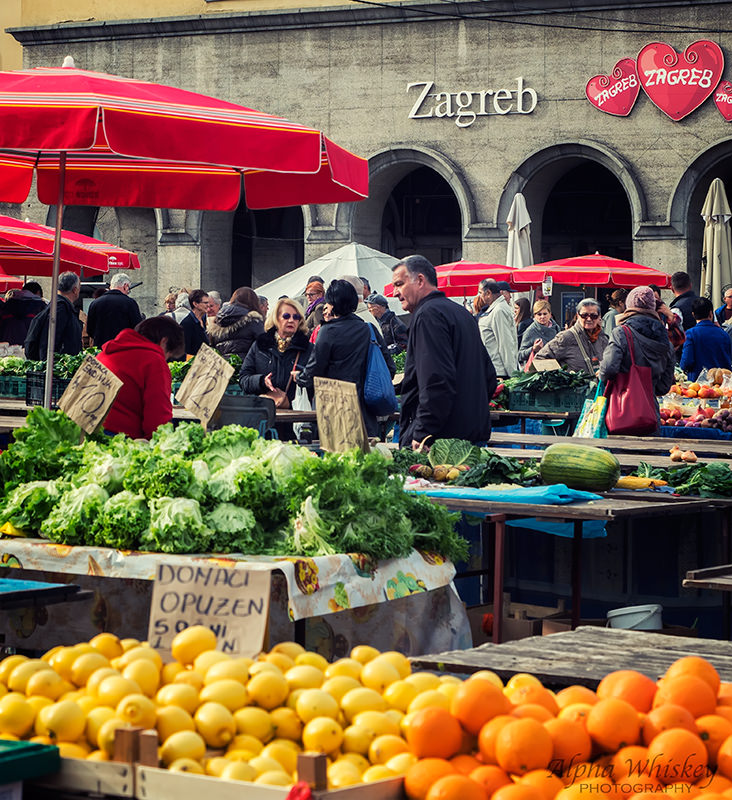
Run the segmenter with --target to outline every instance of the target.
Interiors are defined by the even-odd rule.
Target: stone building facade
[[[225,293],[242,283],[258,284],[352,240],[398,255],[421,251],[437,263],[459,258],[503,264],[507,238],[506,217],[515,192],[523,192],[532,218],[532,243],[536,261],[598,251],[666,270],[687,269],[698,284],[703,226],[700,211],[710,181],[719,176],[732,191],[732,130],[716,104],[714,91],[694,110],[676,121],[655,104],[659,96],[642,89],[627,116],[612,115],[590,104],[584,89],[593,76],[610,75],[620,59],[635,58],[650,43],[666,43],[681,56],[680,68],[688,69],[676,93],[694,94],[705,64],[685,63],[683,50],[699,40],[710,41],[730,63],[714,81],[732,78],[732,31],[727,2],[554,1],[527,2],[353,2],[337,6],[99,22],[70,22],[14,28],[9,32],[23,45],[25,66],[59,64],[69,52],[80,67],[179,86],[275,113],[324,130],[333,140],[370,160],[370,198],[360,203],[260,212],[213,213],[151,209],[100,209],[96,223],[99,233],[140,253],[143,266],[141,304],[151,314],[170,285],[198,285]],[[42,220],[45,210],[32,203],[20,213]]]

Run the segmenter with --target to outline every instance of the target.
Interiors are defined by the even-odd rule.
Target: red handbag
[[[644,435],[653,433],[658,426],[656,401],[653,388],[651,367],[637,365],[635,361],[633,338],[627,325],[621,325],[628,343],[631,366],[628,373],[619,373],[609,383],[606,425],[609,434],[622,435]]]

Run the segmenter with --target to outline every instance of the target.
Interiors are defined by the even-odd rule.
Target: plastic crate
[[[23,376],[9,375],[0,375],[0,396],[17,398],[20,397],[25,397],[26,391],[26,378]]]
[[[4,783],[12,784],[14,782],[37,778],[58,771],[61,765],[59,751],[56,746],[30,742],[6,740],[0,740],[0,775]],[[4,787],[0,785],[0,791]]]
[[[585,399],[591,395],[586,391],[575,389],[564,389],[560,390],[537,393],[519,390],[510,390],[509,395],[509,410],[516,411],[561,412],[570,412],[581,413]]]
[[[28,372],[26,375],[26,390],[25,397],[27,405],[43,405],[44,400],[45,378],[45,372]],[[56,406],[60,398],[70,383],[70,379],[67,379],[54,377],[52,381],[52,390],[51,397],[52,405]]]

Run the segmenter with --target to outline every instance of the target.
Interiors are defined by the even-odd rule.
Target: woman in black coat
[[[223,305],[213,321],[209,322],[207,330],[210,344],[222,355],[236,354],[244,359],[255,341],[265,330],[256,293],[250,287],[241,287],[234,292],[229,302]]]
[[[286,398],[279,407],[290,409],[298,386],[292,376],[293,369],[302,370],[310,357],[313,347],[309,342],[303,310],[297,301],[287,298],[280,298],[268,314],[265,332],[259,335],[249,350],[242,364],[239,381],[244,394],[258,395],[279,390]],[[292,424],[276,425],[281,440],[293,438]]]
[[[314,377],[322,377],[350,382],[356,384],[361,409],[368,436],[378,436],[378,426],[376,416],[368,410],[363,399],[363,388],[372,331],[374,331],[391,375],[395,374],[394,364],[379,332],[355,314],[359,300],[356,290],[347,280],[334,280],[329,286],[325,296],[326,304],[330,306],[333,317],[322,325],[309,361],[296,380],[303,386],[312,387]]]

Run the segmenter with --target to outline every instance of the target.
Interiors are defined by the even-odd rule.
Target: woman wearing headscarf
[[[209,326],[208,334],[210,343],[222,355],[236,354],[244,359],[255,341],[264,331],[263,319],[259,311],[259,302],[256,293],[249,287],[240,287],[233,294],[229,302],[221,307],[214,320]]]
[[[652,289],[647,286],[640,286],[631,290],[625,301],[625,311],[617,316],[617,324],[612,332],[601,362],[599,376],[601,380],[607,381],[622,373],[628,373],[631,367],[630,344],[623,328],[628,327],[633,343],[633,354],[637,366],[650,366],[652,373],[652,384],[653,400],[656,405],[657,421],[661,424],[655,397],[666,394],[674,382],[675,355],[666,330],[657,312],[657,302]]]

